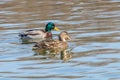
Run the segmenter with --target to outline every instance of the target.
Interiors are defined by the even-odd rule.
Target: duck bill
[[[68,40],[71,40],[70,36],[69,38],[68,36]]]
[[[72,39],[68,36],[64,39],[69,40],[70,40]]]
[[[59,31],[60,29],[56,27],[55,26],[54,30]]]

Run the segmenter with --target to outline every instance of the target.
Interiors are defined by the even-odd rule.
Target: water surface
[[[62,80],[60,79],[69,80],[120,80],[120,24],[120,0],[59,0],[4,0],[0,0],[0,56],[0,79],[3,80],[22,80],[20,79],[27,80]],[[69,43],[69,48],[72,49],[70,56],[72,56],[65,61],[60,54],[56,55],[45,55],[41,54],[39,55],[32,51],[32,46],[35,44],[21,44],[21,41],[19,40],[18,33],[29,29],[37,28],[44,29],[44,27],[47,22],[53,22],[63,31],[68,31],[73,39]],[[55,38],[61,32],[52,31]]]

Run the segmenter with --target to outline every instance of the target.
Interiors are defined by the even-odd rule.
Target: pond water
[[[60,79],[67,80],[120,80],[120,24],[120,0],[0,0],[0,80],[56,80],[62,80]],[[61,55],[37,55],[32,49],[33,44],[22,44],[17,34],[25,30],[36,28],[44,29],[44,27],[47,22],[54,22],[56,26],[60,28],[61,31],[52,31],[54,38],[62,31],[68,31],[72,39],[69,43],[69,48],[72,48],[71,53],[66,59],[61,58]]]

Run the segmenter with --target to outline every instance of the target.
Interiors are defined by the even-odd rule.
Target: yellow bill
[[[60,29],[56,27],[54,27],[54,30],[59,31]]]

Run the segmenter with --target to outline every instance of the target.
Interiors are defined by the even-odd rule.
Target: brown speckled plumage
[[[49,40],[44,40],[40,42],[35,44],[33,47],[33,49],[47,49],[45,50],[54,49],[66,49],[68,46],[67,40],[71,39],[70,38],[67,32],[66,31],[62,31],[64,32],[61,32],[59,36],[59,40],[51,40],[53,39]]]

